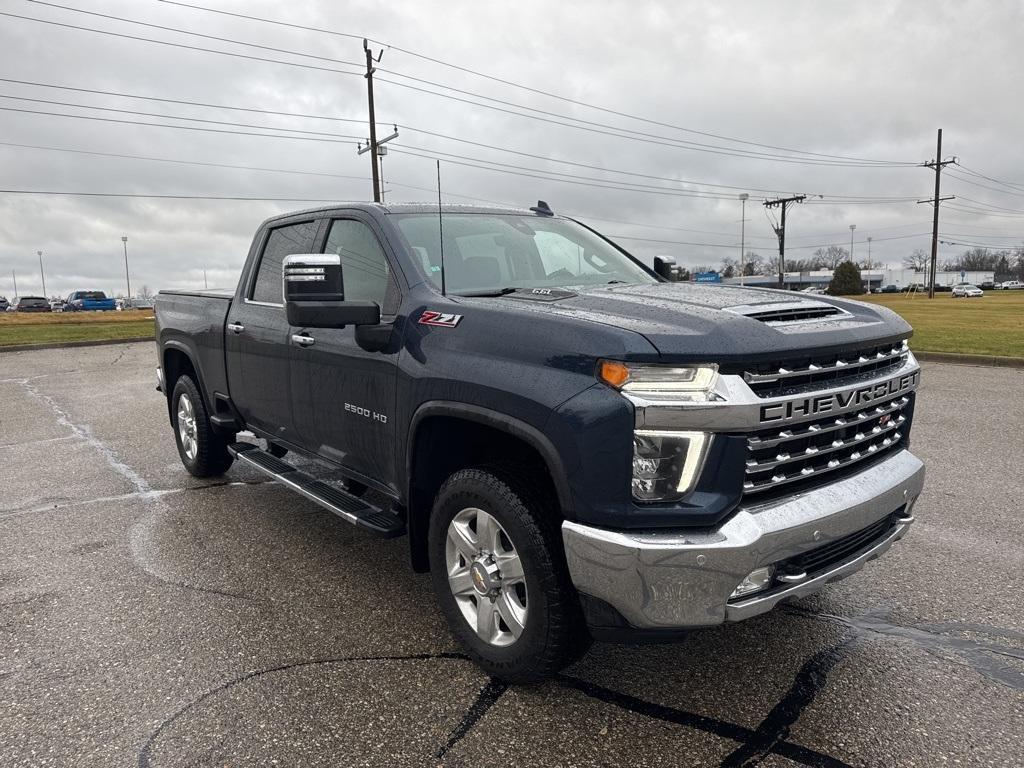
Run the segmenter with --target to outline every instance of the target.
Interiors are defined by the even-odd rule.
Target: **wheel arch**
[[[430,512],[438,488],[451,473],[461,468],[483,464],[507,456],[519,461],[536,461],[563,517],[572,514],[572,498],[562,460],[553,443],[538,428],[512,416],[484,407],[449,401],[429,401],[419,406],[412,418],[406,444],[405,468],[406,472],[410,553],[414,570],[421,572],[428,569],[426,543]],[[442,433],[449,444],[459,442],[458,450],[434,451],[434,444]],[[485,451],[469,451],[464,438],[488,441]]]
[[[171,417],[171,400],[176,382],[183,374],[192,376],[204,400],[208,411],[211,406],[203,381],[203,377],[192,353],[187,345],[177,340],[172,339],[165,342],[164,346],[161,352],[161,361],[164,377],[164,385],[169,417]]]

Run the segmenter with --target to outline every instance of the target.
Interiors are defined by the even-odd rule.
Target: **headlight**
[[[654,400],[667,400],[675,402],[705,402],[720,398],[712,392],[718,377],[717,365],[709,364],[678,366],[647,364],[629,364],[618,361],[600,360],[597,367],[597,379],[625,393]]]
[[[705,432],[635,431],[634,437],[633,475],[631,483],[633,497],[639,501],[660,501],[678,498],[691,490],[703,462],[711,437]]]

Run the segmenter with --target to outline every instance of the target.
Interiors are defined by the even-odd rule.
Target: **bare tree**
[[[763,261],[760,255],[752,251],[748,251],[744,260],[743,271],[744,276],[751,276],[761,274],[761,269]]]
[[[818,248],[813,255],[814,268],[835,270],[842,263],[850,259],[850,254],[848,250],[836,245],[831,245],[825,248]]]
[[[773,255],[762,260],[759,266],[760,270],[759,274],[767,276],[774,276],[778,274],[779,270],[779,255]]]
[[[138,297],[142,299],[149,300],[153,298],[153,294],[151,290],[148,286],[144,284],[138,291]]]
[[[919,248],[914,250],[910,255],[903,257],[903,264],[905,268],[920,272],[927,271],[930,257],[924,250]]]

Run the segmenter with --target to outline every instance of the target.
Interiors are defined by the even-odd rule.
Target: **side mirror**
[[[375,325],[380,323],[380,306],[374,301],[344,301],[343,277],[340,256],[328,254],[297,254],[286,256],[282,265],[283,292],[287,319],[291,325],[301,327],[326,328],[341,328],[347,325]]]
[[[654,271],[660,276],[669,281],[676,281],[678,278],[675,259],[667,256],[656,256],[654,259]]]

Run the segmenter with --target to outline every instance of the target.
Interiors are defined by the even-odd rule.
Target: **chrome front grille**
[[[894,344],[870,347],[839,354],[798,358],[779,363],[759,365],[743,371],[744,380],[756,394],[762,397],[775,396],[786,389],[812,384],[822,388],[842,385],[844,380],[867,374],[882,376],[901,367],[907,359],[909,350],[906,340]]]
[[[836,473],[898,449],[905,439],[909,426],[910,395],[902,395],[867,407],[861,410],[801,423],[796,425],[759,431],[748,436],[744,486],[745,496],[768,492],[785,487],[787,491],[796,490],[793,485],[802,481],[808,484],[817,484],[820,477]]]

